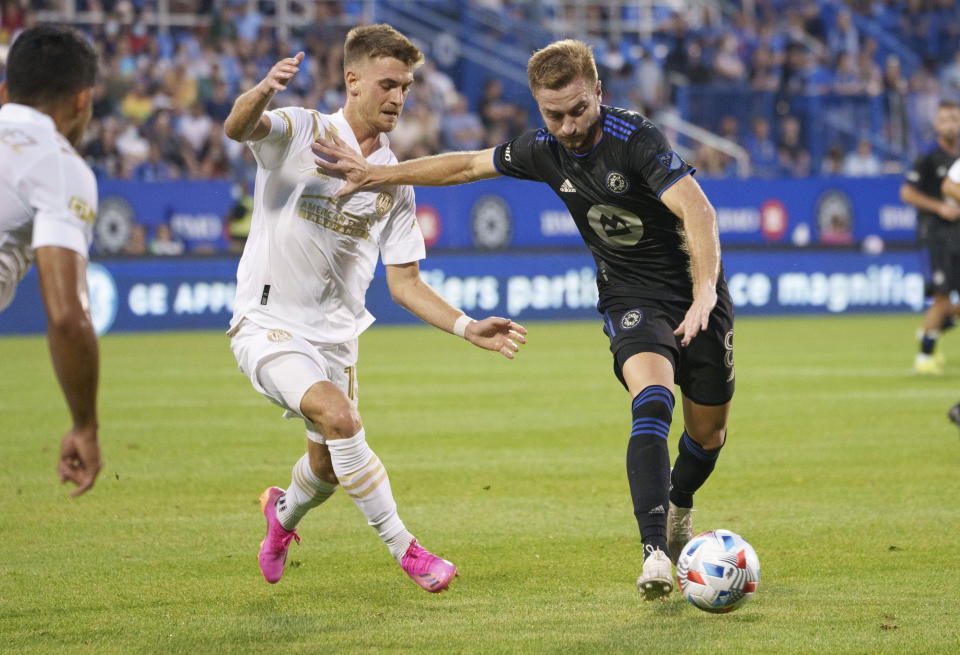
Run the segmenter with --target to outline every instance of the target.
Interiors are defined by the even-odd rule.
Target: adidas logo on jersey
[[[569,179],[565,179],[561,185],[559,191],[565,193],[576,193],[576,189],[570,181]]]

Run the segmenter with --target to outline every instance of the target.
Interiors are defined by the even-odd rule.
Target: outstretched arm
[[[87,308],[86,261],[81,255],[67,248],[45,245],[35,250],[41,290],[48,320],[48,342],[55,370],[71,414],[73,426],[62,439],[58,469],[61,482],[71,481],[78,486],[71,495],[80,495],[92,487],[101,467],[101,459],[98,439],[97,396],[99,361],[98,344]]]
[[[411,160],[395,165],[373,165],[335,135],[332,141],[318,138],[313,145],[313,151],[318,157],[314,160],[321,171],[346,179],[344,187],[336,194],[338,198],[370,186],[385,185],[444,186],[457,185],[500,176],[493,163],[494,149],[448,153]]]
[[[707,328],[709,317],[717,302],[716,288],[720,266],[720,246],[715,211],[699,185],[692,176],[688,175],[679,180],[665,191],[661,199],[668,208],[682,220],[686,243],[690,258],[693,287],[693,301],[683,321],[673,333],[682,337],[681,346],[687,346],[700,331]]]
[[[425,322],[447,332],[460,336],[480,348],[499,352],[511,360],[521,344],[526,343],[526,328],[505,318],[491,317],[478,321],[469,318],[461,311],[451,306],[420,278],[419,263],[415,262],[386,266],[387,280],[392,299]]]

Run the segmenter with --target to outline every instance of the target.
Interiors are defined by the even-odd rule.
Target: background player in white
[[[97,339],[90,317],[86,283],[87,258],[97,206],[97,188],[93,173],[73,148],[80,142],[92,113],[92,93],[97,67],[95,51],[75,32],[49,26],[38,26],[25,30],[11,46],[6,63],[6,81],[0,84],[0,197],[0,312],[12,302],[18,284],[35,259],[48,322],[48,341],[54,367],[72,417],[73,426],[62,439],[58,467],[61,482],[70,481],[78,485],[71,495],[78,496],[92,487],[102,464],[98,440],[97,399],[99,359]]]
[[[284,90],[302,62],[304,53],[279,61],[256,87],[239,96],[224,126],[228,137],[248,142],[258,161],[252,229],[239,266],[235,311],[230,330],[232,348],[241,368],[257,390],[287,410],[285,417],[301,416],[307,425],[307,453],[294,465],[289,488],[270,487],[260,497],[268,529],[259,551],[260,570],[271,584],[280,579],[291,539],[300,540],[294,529],[307,510],[322,504],[341,484],[409,577],[429,592],[443,591],[456,574],[456,567],[422,548],[400,520],[385,469],[368,445],[356,404],[357,336],[374,321],[363,302],[378,256],[382,257],[392,298],[425,322],[512,359],[526,330],[506,319],[492,317],[476,322],[448,304],[420,279],[418,262],[425,254],[423,239],[415,217],[412,188],[392,185],[333,199],[345,182],[317,172],[310,146],[319,134],[337,134],[375,164],[396,164],[385,134],[395,127],[422,55],[412,43],[387,24],[353,28],[345,40],[344,62],[347,99],[343,110],[331,115],[294,107],[264,112],[275,92]]]

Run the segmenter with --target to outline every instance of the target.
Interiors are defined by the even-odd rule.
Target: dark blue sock
[[[929,333],[924,333],[921,339],[921,353],[928,355],[931,355],[934,351],[938,335],[932,335]]]
[[[956,326],[956,320],[955,315],[951,313],[944,318],[940,328],[940,333],[945,332],[950,329]]]
[[[670,478],[669,473],[670,462],[667,444],[675,398],[669,389],[659,385],[647,386],[632,402],[633,426],[627,450],[627,472],[634,509],[643,544],[666,552],[666,515],[668,504]]]
[[[692,439],[684,429],[679,444],[679,453],[675,462],[671,476],[670,500],[675,506],[688,508],[693,506],[693,495],[701,487],[712,472],[722,447],[710,450],[705,449]]]

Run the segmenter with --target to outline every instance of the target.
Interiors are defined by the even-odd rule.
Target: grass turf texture
[[[287,485],[290,466],[303,451],[302,428],[256,394],[235,367],[224,335],[211,333],[115,335],[103,339],[102,439],[106,465],[93,492],[72,501],[54,479],[56,445],[67,418],[42,338],[0,339],[0,454],[4,507],[0,520],[0,651],[10,653],[287,653],[404,651],[415,652],[762,652],[887,653],[958,652],[957,482],[960,439],[944,413],[960,396],[960,365],[939,379],[910,376],[916,316],[739,320],[737,338],[738,386],[729,440],[714,476],[698,496],[697,529],[732,528],[756,546],[763,567],[758,596],[732,615],[714,616],[698,611],[675,594],[668,602],[644,603],[633,586],[642,560],[623,467],[630,416],[627,396],[614,379],[600,323],[531,324],[530,343],[514,363],[427,328],[375,328],[361,339],[360,402],[369,439],[388,469],[403,519],[427,547],[459,564],[461,575],[449,593],[429,596],[404,577],[342,490],[302,522],[303,545],[293,545],[285,578],[274,587],[261,580],[255,557],[264,526],[256,496],[266,485]],[[671,434],[671,454],[682,425],[678,415]]]

